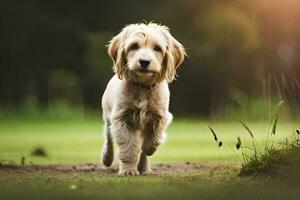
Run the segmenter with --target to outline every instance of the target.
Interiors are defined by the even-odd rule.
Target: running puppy
[[[108,53],[111,57],[114,63],[113,67],[115,74],[109,82],[102,98],[103,117],[105,124],[105,130],[106,141],[103,148],[102,155],[102,161],[105,166],[111,166],[113,159],[113,140],[119,145],[119,157],[121,162],[119,170],[119,175],[124,176],[128,175],[151,174],[150,164],[148,159],[157,149],[164,139],[166,129],[172,120],[172,114],[168,111],[169,107],[169,91],[168,84],[174,80],[178,66],[184,61],[185,53],[185,49],[170,33],[168,27],[152,23],[146,24],[143,23],[139,24],[132,24],[123,28],[121,32],[110,41],[108,48]]]

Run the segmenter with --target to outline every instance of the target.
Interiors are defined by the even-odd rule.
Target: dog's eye
[[[154,50],[158,52],[162,52],[162,50],[160,46],[156,45],[155,44]]]
[[[133,43],[129,48],[129,50],[135,50],[139,49],[139,44],[137,43]]]

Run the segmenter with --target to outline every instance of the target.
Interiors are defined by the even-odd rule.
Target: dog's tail
[[[102,154],[102,161],[103,165],[107,167],[111,166],[114,158],[113,140],[111,135],[110,126],[110,122],[109,120],[105,120],[105,125],[104,129],[105,139],[106,140],[103,147]]]

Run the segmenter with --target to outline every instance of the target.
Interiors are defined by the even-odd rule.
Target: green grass
[[[66,173],[38,172],[0,171],[0,199],[23,199],[28,199],[32,200],[39,199],[71,199],[73,200],[80,199],[173,199],[228,199],[232,200],[237,199],[268,199],[277,200],[285,199],[294,200],[299,199],[300,186],[298,177],[290,180],[280,178],[272,180],[268,179],[236,178],[234,171],[214,170],[202,170],[194,172],[187,172],[179,174],[165,174],[146,177],[145,176],[135,177],[128,177],[106,176],[100,175],[96,172],[72,172]]]
[[[0,121],[0,161],[5,163],[8,162],[20,163],[23,155],[25,158],[25,163],[46,164],[90,163],[95,163],[99,162],[99,154],[101,150],[103,140],[102,131],[102,124],[101,117],[97,118],[64,120],[34,119],[36,120],[24,119],[12,119]],[[182,119],[175,120],[167,131],[168,135],[167,141],[151,158],[152,162],[157,163],[183,162],[186,161],[239,162],[241,158],[241,154],[235,148],[236,139],[239,135],[242,140],[242,145],[250,145],[252,141],[249,135],[241,125],[239,121],[233,122],[207,122],[199,120],[187,120]],[[284,138],[293,133],[293,127],[300,127],[300,123],[293,123],[286,121],[279,121],[277,133],[273,141],[279,141]],[[267,127],[267,123],[252,122],[247,124],[254,133],[257,144],[262,147]],[[224,143],[221,148],[217,148],[207,124],[209,124],[213,126],[219,138]],[[31,156],[31,152],[38,147],[42,147],[46,152],[48,156],[46,157]]]
[[[2,169],[0,164],[0,199],[28,199],[32,200],[39,199],[91,199],[199,199],[244,199],[270,199],[274,200],[287,199],[299,199],[300,187],[298,166],[288,175],[284,174],[273,178],[259,177],[238,177],[239,170],[234,167],[221,167],[225,162],[229,166],[240,164],[241,152],[235,149],[236,138],[241,136],[242,144],[249,146],[253,143],[249,134],[239,122],[207,122],[199,120],[191,120],[182,119],[174,121],[168,131],[168,140],[151,159],[156,163],[173,163],[187,161],[200,162],[207,161],[221,163],[220,167],[211,167],[175,172],[171,171],[149,176],[127,177],[118,177],[116,173],[105,173],[97,171],[56,171],[38,170],[33,167],[31,171],[19,169]],[[19,164],[23,155],[26,163],[46,164],[95,163],[99,162],[99,153],[103,142],[101,117],[97,118],[61,120],[37,119],[33,120],[27,119],[12,119],[0,121],[0,159],[3,164],[11,162]],[[299,127],[300,123],[293,123],[286,121],[280,121],[277,126],[277,132],[271,142],[277,142],[292,134],[295,128]],[[257,122],[247,123],[253,132],[258,148],[264,149],[265,134],[269,125]],[[212,125],[218,137],[223,143],[222,147],[218,148],[207,125]],[[38,147],[42,148],[47,156],[31,156],[32,151]]]

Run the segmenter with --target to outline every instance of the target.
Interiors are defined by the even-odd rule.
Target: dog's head
[[[176,70],[183,61],[186,54],[184,48],[170,33],[168,27],[152,23],[146,24],[140,23],[142,24],[132,24],[123,28],[121,32],[110,41],[108,48],[108,53],[114,61],[114,70],[120,79],[132,80],[144,84],[154,84],[165,79],[169,82],[173,81],[176,75]]]

